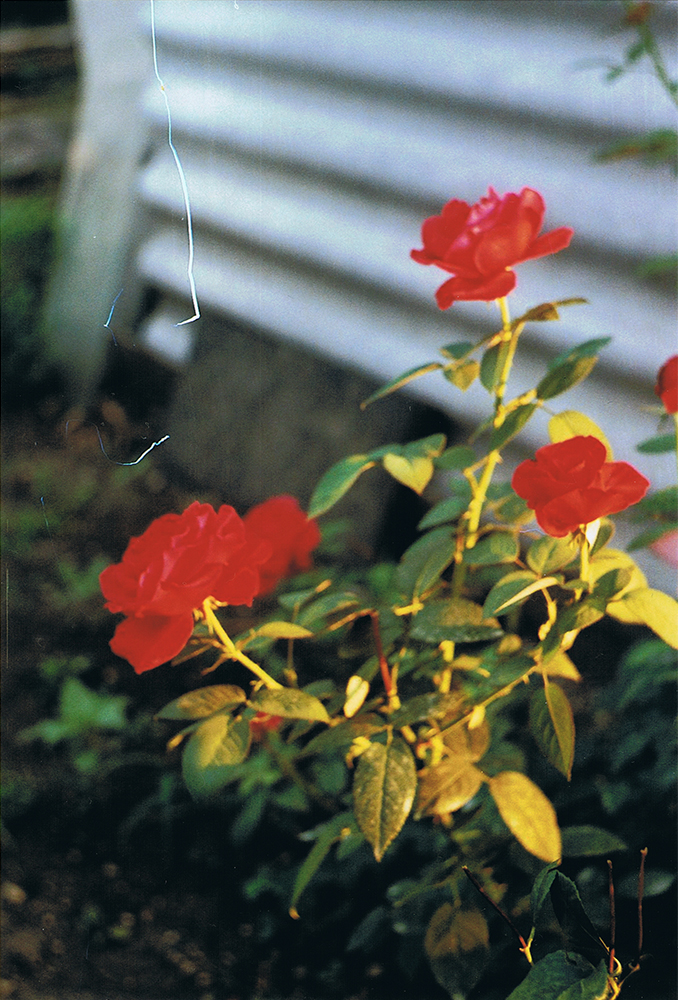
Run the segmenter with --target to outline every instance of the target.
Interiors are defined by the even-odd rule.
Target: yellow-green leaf
[[[569,781],[574,757],[575,729],[572,710],[568,699],[560,686],[547,681],[543,689],[535,691],[531,699],[529,715],[531,731],[539,747],[547,758]]]
[[[434,767],[422,773],[419,783],[417,814],[427,813],[433,815],[446,815],[461,808],[475,796],[486,778],[483,772],[465,758],[450,755],[442,760]]]
[[[570,564],[578,556],[578,548],[572,541],[565,538],[554,538],[545,535],[535,541],[530,545],[526,556],[527,562],[531,569],[539,575],[546,573],[552,573]]]
[[[581,680],[581,675],[573,662],[567,654],[562,651],[558,651],[555,655],[550,658],[545,666],[545,671],[549,677],[559,677],[577,682]]]
[[[415,765],[411,750],[402,739],[395,736],[389,744],[373,743],[358,759],[353,788],[354,809],[358,826],[372,847],[376,860],[380,861],[388,847],[398,834],[411,810],[416,790],[417,778]]]
[[[468,359],[460,364],[447,366],[445,367],[444,374],[446,378],[463,392],[466,391],[479,375],[480,371],[480,366],[479,362],[473,359]]]
[[[157,713],[156,718],[171,720],[180,720],[205,718],[226,707],[242,704],[246,701],[246,694],[240,687],[233,685],[212,685],[188,692],[166,705]]]
[[[352,718],[361,708],[369,692],[369,683],[363,678],[357,675],[354,675],[349,678],[346,688],[346,698],[344,706],[344,714],[346,718]]]
[[[292,718],[329,723],[329,717],[323,704],[318,698],[304,691],[292,688],[281,688],[273,689],[261,688],[251,697],[250,704],[259,711],[285,718]]]
[[[265,623],[256,629],[255,636],[280,639],[293,639],[304,638],[314,635],[311,631],[297,624],[284,621],[274,621]]]
[[[219,714],[207,719],[192,734],[185,748],[182,759],[182,770],[185,782],[191,795],[197,799],[207,797],[222,789],[233,776],[233,765],[241,763],[247,755],[250,743],[250,729],[248,721],[244,719],[235,720],[228,714]]]
[[[547,588],[559,582],[558,578],[548,577],[541,579],[535,579],[535,574],[528,571],[516,571],[506,575],[494,585],[487,597],[483,609],[483,615],[487,617],[507,612],[511,607],[525,600],[534,593]]]
[[[559,859],[561,855],[561,838],[555,811],[551,803],[541,790],[523,773],[506,771],[488,779],[489,788],[501,816],[509,829],[525,849],[541,859],[549,863]]]
[[[421,494],[429,482],[433,474],[434,468],[433,461],[429,457],[417,456],[410,458],[392,453],[388,453],[383,459],[384,468],[399,482],[415,491],[417,494]]]
[[[607,452],[607,461],[613,461],[612,449],[603,431],[586,415],[577,411],[569,410],[555,415],[550,419],[548,427],[549,436],[552,443],[557,443],[578,436],[592,436],[597,438],[605,445]]]
[[[514,562],[519,554],[519,546],[516,534],[508,531],[492,530],[481,538],[473,548],[464,550],[463,562],[473,565],[490,565],[499,563]]]
[[[438,908],[431,919],[425,937],[425,950],[431,961],[445,956],[471,952],[478,948],[489,948],[489,929],[483,913],[475,909],[460,909],[447,902]]]
[[[603,548],[591,559],[589,571],[590,581],[595,584],[601,577],[612,570],[618,569],[630,571],[630,577],[618,597],[622,597],[627,591],[647,587],[647,579],[632,557],[622,550]]]
[[[633,624],[644,624],[654,631],[659,637],[674,649],[678,649],[678,601],[661,591],[645,587],[628,591],[620,600],[611,601],[607,606],[607,614],[620,621]]]

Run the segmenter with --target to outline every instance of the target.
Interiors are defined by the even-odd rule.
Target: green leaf
[[[476,460],[474,449],[466,445],[456,445],[448,448],[442,452],[439,456],[434,459],[434,463],[437,469],[460,471],[474,464]]]
[[[85,685],[77,677],[67,677],[62,685],[59,701],[60,719],[79,732],[90,728],[121,729],[128,725],[125,713],[128,697],[121,695],[99,694]]]
[[[607,613],[617,620],[633,624],[645,624],[674,649],[678,649],[678,601],[663,592],[644,586],[626,593],[620,600],[611,602],[607,607]]]
[[[484,388],[489,392],[493,392],[500,378],[508,346],[507,341],[502,341],[486,351],[483,356],[481,363],[480,374],[480,381]]]
[[[530,701],[529,719],[531,731],[538,745],[546,757],[569,781],[574,757],[575,729],[572,710],[568,699],[560,686],[546,681],[543,689],[535,691]]]
[[[264,637],[278,639],[291,639],[306,638],[313,635],[313,633],[301,625],[285,621],[274,621],[265,623],[257,628],[254,637]]]
[[[569,987],[558,996],[557,1000],[599,1000],[608,996],[612,996],[608,987],[608,977],[607,964],[602,958],[596,969],[590,975]]]
[[[474,359],[470,359],[460,364],[445,366],[444,371],[445,378],[464,393],[473,383],[480,373],[480,363]]]
[[[607,954],[607,950],[584,908],[575,883],[558,871],[551,887],[550,894],[555,914],[567,938],[569,946],[575,951],[593,962],[597,962]]]
[[[376,860],[380,861],[388,847],[398,834],[411,810],[416,790],[417,778],[415,765],[411,750],[401,738],[395,736],[389,744],[374,743],[359,757],[353,785],[354,809],[359,828],[372,847]]]
[[[234,685],[212,685],[188,692],[162,708],[156,715],[156,719],[181,720],[205,718],[224,708],[246,703],[246,694],[241,688]]]
[[[453,598],[448,600],[430,602],[414,617],[410,634],[413,639],[438,645],[441,641],[467,642],[488,641],[504,634],[495,619],[485,620],[481,606],[465,598]]]
[[[649,517],[662,517],[675,524],[678,511],[678,486],[670,486],[654,492],[646,496],[633,506],[632,513],[633,521],[645,521]]]
[[[277,716],[329,723],[329,717],[323,704],[314,696],[304,691],[292,688],[261,688],[251,697],[250,704],[258,711]]]
[[[578,384],[588,376],[597,361],[597,357],[582,357],[566,361],[549,371],[539,383],[536,390],[538,400],[548,400],[564,392]]]
[[[332,592],[324,593],[311,603],[304,607],[298,616],[298,624],[315,629],[325,626],[328,619],[346,612],[359,606],[359,601],[357,595],[350,591],[336,593]]]
[[[362,473],[376,464],[374,460],[368,455],[354,455],[346,458],[337,463],[322,476],[313,493],[309,508],[309,517],[314,518],[324,513],[337,503],[341,498],[351,487]]]
[[[590,975],[594,967],[579,955],[572,955],[564,951],[557,951],[549,954],[531,967],[529,973],[520,985],[512,991],[507,1000],[560,1000],[563,992],[573,985],[577,985]]]
[[[205,798],[221,790],[234,777],[233,766],[242,762],[247,756],[251,740],[249,722],[245,719],[234,720],[229,714],[218,714],[209,718],[198,726],[189,739],[182,756],[182,770],[184,779],[191,796],[196,799]]]
[[[627,546],[627,551],[631,552],[651,545],[657,541],[670,531],[674,530],[678,524],[668,525],[665,523],[658,524],[641,532],[632,539]]]
[[[578,548],[565,538],[554,538],[545,535],[531,544],[527,552],[527,563],[534,572],[540,575],[545,574],[550,574],[569,565],[578,555]]]
[[[527,776],[519,772],[504,771],[488,779],[489,789],[501,816],[509,830],[526,850],[545,861],[552,862],[561,857],[561,841],[555,810],[546,796]]]
[[[418,528],[422,530],[451,522],[456,522],[465,511],[468,505],[468,501],[462,497],[455,496],[440,501],[431,508],[419,523]],[[469,500],[470,498],[470,487],[469,489]]]
[[[552,370],[567,362],[573,361],[582,358],[589,358],[597,356],[600,351],[612,341],[612,337],[605,337],[588,340],[571,349],[566,351],[559,355],[548,364],[549,370]]]
[[[453,560],[456,549],[456,537],[453,531],[445,526],[432,530],[417,540],[405,552],[398,567],[397,574],[397,584],[407,596],[414,598],[424,593],[439,580],[441,574]]]
[[[490,450],[498,450],[519,433],[528,421],[537,407],[535,403],[530,403],[518,407],[511,411],[501,426],[494,428],[490,438]]]
[[[333,844],[341,840],[343,831],[352,827],[355,821],[352,813],[347,811],[334,816],[322,826],[311,850],[299,869],[296,877],[290,902],[290,912],[293,917],[299,916],[296,911],[297,905],[302,894],[319,868],[322,862],[329,852]]]
[[[369,739],[376,734],[384,732],[386,725],[385,717],[374,714],[364,714],[358,717],[350,719],[320,732],[315,736],[299,751],[299,755],[305,757],[314,754],[333,754],[335,751],[344,754],[354,741],[359,738],[365,738]]]
[[[441,348],[440,349],[440,353],[447,357],[451,358],[455,360],[459,360],[465,357],[470,353],[476,349],[477,344],[473,344],[469,342],[460,342],[458,343],[452,343]]]
[[[633,570],[627,566],[621,568],[611,569],[598,578],[593,589],[592,597],[608,602],[621,592],[631,581],[633,574]]]
[[[636,448],[639,452],[649,454],[657,454],[667,452],[675,452],[677,447],[676,432],[667,434],[659,435],[646,440],[637,445]]]
[[[605,445],[607,452],[607,461],[613,461],[613,454],[612,449],[603,431],[587,416],[577,411],[568,410],[555,415],[549,420],[548,429],[551,442],[556,443],[578,436],[592,436],[597,438]]]
[[[533,925],[536,926],[541,909],[546,900],[549,896],[551,886],[556,876],[557,870],[557,865],[550,865],[541,871],[535,881],[531,893],[530,902]]]
[[[430,362],[411,369],[393,379],[379,389],[360,405],[363,410],[372,403],[390,394],[417,378],[430,372],[442,369],[444,366],[439,362]]]
[[[517,536],[511,532],[494,530],[480,538],[474,548],[465,550],[463,556],[463,562],[472,565],[490,565],[513,562],[519,557],[519,546]]]
[[[396,480],[420,495],[428,484],[434,472],[434,465],[430,458],[417,456],[410,458],[400,455],[389,453],[383,457],[383,465],[386,471]]]
[[[483,606],[483,615],[487,617],[501,613],[505,613],[516,604],[527,599],[535,590],[542,589],[550,584],[537,579],[534,573],[527,571],[514,571],[503,577],[493,586],[488,595]],[[551,578],[553,582],[557,582],[555,578]]]
[[[410,698],[396,711],[389,715],[388,720],[393,727],[398,728],[426,720],[442,719],[449,714],[451,709],[459,707],[460,702],[459,695],[454,693],[443,693],[435,691],[414,696]]]
[[[564,857],[578,857],[604,855],[617,851],[624,851],[628,849],[626,844],[615,835],[595,826],[587,825],[580,825],[565,828],[561,830],[562,842],[562,852]]]

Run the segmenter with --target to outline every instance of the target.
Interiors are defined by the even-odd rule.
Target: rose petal
[[[127,618],[118,625],[110,644],[112,651],[129,662],[139,674],[166,663],[181,652],[192,634],[194,621],[191,613],[181,616],[161,617]]]

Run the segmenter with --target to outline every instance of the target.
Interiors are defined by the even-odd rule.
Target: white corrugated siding
[[[173,137],[186,173],[195,225],[195,278],[202,311],[223,322],[224,352],[228,354],[229,322],[296,345],[383,381],[435,358],[442,344],[486,335],[498,321],[495,306],[460,302],[441,314],[432,295],[445,274],[410,261],[423,219],[454,197],[474,202],[492,185],[501,193],[530,185],[543,193],[547,206],[546,229],[571,224],[576,236],[566,252],[520,266],[511,305],[514,316],[540,301],[584,295],[591,304],[563,310],[562,322],[535,324],[525,332],[509,392],[535,386],[551,356],[587,338],[614,337],[587,383],[553,402],[554,409],[583,409],[605,429],[619,457],[633,462],[660,488],[676,476],[672,456],[640,456],[634,445],[658,431],[653,388],[657,367],[676,350],[676,301],[668,280],[659,283],[637,278],[637,267],[651,257],[674,253],[678,239],[675,174],[631,160],[599,165],[593,157],[602,148],[648,130],[675,126],[675,108],[643,61],[611,85],[604,81],[606,66],[619,63],[634,34],[619,28],[624,6],[616,0],[447,0],[155,0],[158,62],[172,114]],[[113,330],[189,371],[203,325],[173,326],[192,313],[187,276],[187,241],[181,188],[167,140],[166,104],[154,75],[148,0],[73,0],[84,68],[84,120],[72,153],[66,199],[67,235],[48,314],[58,353],[84,385],[91,385],[112,335],[102,324],[120,288]],[[488,397],[477,384],[463,395],[433,373],[411,384],[409,391],[471,427],[487,415]],[[655,3],[652,22],[672,74],[676,74],[677,3]],[[547,413],[538,414],[518,440],[524,452],[545,443]],[[154,300],[151,316],[141,306]]]
[[[675,347],[675,301],[665,290],[635,277],[635,268],[648,257],[672,252],[676,245],[675,181],[668,168],[655,169],[630,161],[600,166],[592,157],[601,147],[642,130],[671,126],[675,115],[647,66],[610,85],[603,82],[604,63],[618,62],[632,36],[612,30],[621,13],[621,4],[578,2],[368,2],[297,0],[161,0],[156,5],[158,56],[172,111],[174,138],[187,175],[196,230],[196,277],[201,306],[304,345],[385,380],[435,357],[439,345],[487,330],[497,314],[483,304],[458,304],[441,315],[432,294],[445,275],[412,263],[407,254],[419,241],[420,222],[452,196],[474,201],[492,184],[500,192],[533,185],[546,196],[548,228],[569,223],[577,233],[569,251],[519,268],[519,285],[511,300],[514,313],[545,299],[583,295],[591,304],[565,311],[562,322],[537,326],[527,332],[514,383],[516,391],[536,384],[548,356],[588,337],[614,336],[591,382],[565,396],[563,406],[585,409],[606,428],[620,454],[631,457],[656,480],[662,459],[635,457],[635,441],[656,431],[656,418],[642,407],[653,402],[652,387],[657,367]],[[140,193],[153,221],[137,252],[141,279],[175,296],[187,297],[186,242],[179,183],[165,137],[165,107],[155,79],[149,77],[142,108],[154,137],[153,155],[139,177]],[[412,392],[470,422],[486,412],[486,395],[475,386],[463,397],[434,374],[412,384]],[[535,419],[527,445],[539,441],[545,426]],[[163,334],[156,317],[152,343],[162,350]]]

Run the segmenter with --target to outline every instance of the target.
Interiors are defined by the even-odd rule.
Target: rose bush
[[[584,525],[604,516],[622,511],[642,499],[650,485],[648,480],[627,462],[606,462],[606,448],[600,440],[592,436],[577,436],[538,449],[534,460],[526,460],[517,467],[512,478],[512,487],[534,512],[539,525],[549,536],[562,537]]]
[[[674,355],[661,367],[659,371],[655,388],[655,393],[661,400],[668,414],[674,414],[678,412],[678,355]]]
[[[274,589],[280,580],[311,567],[311,553],[320,542],[320,532],[316,522],[305,515],[295,498],[287,495],[274,497],[251,509],[243,518],[250,539],[258,539],[270,545],[271,552],[266,561],[259,566],[260,584],[259,595],[266,595]]]
[[[510,193],[500,197],[491,186],[487,195],[471,207],[464,201],[453,199],[445,205],[440,215],[426,219],[422,227],[423,250],[411,250],[411,258],[421,264],[436,266],[454,275],[436,291],[437,305],[444,310],[457,300],[473,300],[490,301],[507,296],[516,286],[516,276],[512,270],[513,265],[560,251],[569,245],[574,230],[563,226],[539,237],[545,210],[544,201],[539,193],[529,188],[523,188],[520,194]]]

